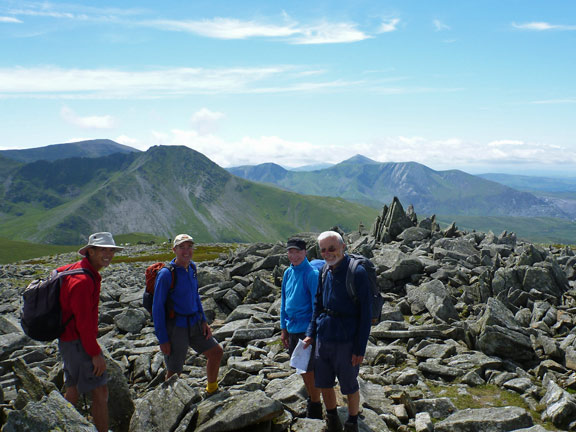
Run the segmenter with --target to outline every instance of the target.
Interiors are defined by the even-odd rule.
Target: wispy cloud
[[[449,26],[445,24],[441,21],[437,19],[434,19],[433,22],[434,26],[436,31],[443,31],[452,29]]]
[[[576,98],[564,98],[560,99],[554,99],[544,100],[534,101],[531,103],[536,104],[576,104]]]
[[[324,44],[357,42],[374,37],[359,29],[356,23],[323,22],[318,24],[308,25],[300,24],[284,16],[285,22],[281,24],[273,24],[258,22],[253,20],[245,21],[228,18],[217,18],[202,20],[153,20],[141,22],[141,25],[169,31],[182,31],[205,37],[221,39],[234,39],[263,38],[278,39],[291,44]]]
[[[290,25],[283,25],[283,26],[263,24],[252,21],[243,21],[235,19],[225,18],[216,18],[209,20],[202,20],[198,21],[188,20],[157,20],[142,22],[141,24],[147,26],[170,31],[179,31],[191,33],[210,38],[225,39],[245,39],[253,37],[284,37],[293,35],[301,31]]]
[[[201,135],[206,135],[215,133],[217,131],[219,122],[226,117],[224,113],[212,111],[206,108],[202,108],[202,109],[194,113],[191,118],[191,122],[195,130]]]
[[[576,30],[576,25],[566,25],[552,24],[545,22],[531,22],[527,23],[520,24],[512,23],[512,26],[518,29],[525,30],[540,31],[559,30],[563,30],[572,31]]]
[[[60,113],[61,117],[67,122],[73,125],[86,129],[110,129],[114,127],[114,121],[113,117],[108,115],[98,116],[88,116],[82,117],[76,114],[74,111],[67,107],[63,107]]]
[[[0,16],[0,23],[15,23],[19,24],[24,22],[16,18],[12,17]]]
[[[313,73],[313,81],[306,81],[307,77],[300,67],[282,65],[266,67],[209,69],[201,68],[168,68],[145,71],[128,71],[116,69],[66,69],[57,67],[9,68],[0,68],[0,98],[41,98],[86,99],[146,98],[167,98],[193,94],[236,94],[314,91],[351,88],[364,84],[364,82],[338,80],[322,81]]]
[[[397,30],[397,26],[400,22],[400,19],[396,18],[392,19],[390,19],[383,22],[381,24],[379,28],[378,33],[385,33],[392,32]]]

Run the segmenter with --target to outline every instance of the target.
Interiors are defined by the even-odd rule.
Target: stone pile
[[[364,363],[360,372],[362,414],[359,426],[362,431],[415,431],[419,432],[576,430],[576,398],[571,394],[576,388],[576,256],[570,247],[541,247],[518,240],[513,233],[462,232],[453,225],[442,231],[433,217],[419,220],[411,207],[406,213],[396,198],[380,215],[369,232],[361,228],[345,236],[349,250],[369,257],[376,264],[380,288],[386,299],[381,322],[373,327]],[[113,431],[243,431],[247,432],[320,431],[323,421],[305,419],[305,391],[302,381],[289,366],[289,359],[280,341],[279,314],[281,276],[289,263],[282,242],[244,245],[228,255],[197,265],[204,308],[224,352],[220,376],[220,394],[205,398],[205,360],[190,353],[182,378],[165,381],[162,358],[148,313],[140,306],[147,262],[113,264],[103,271],[99,340],[108,359],[111,427]],[[20,330],[18,320],[20,293],[28,281],[77,257],[62,254],[37,263],[6,265],[0,271],[0,422],[3,431],[92,430],[83,401],[75,410],[61,397],[63,379],[55,342],[45,344],[31,341]],[[318,258],[314,233],[299,233],[309,244],[309,259]],[[136,255],[141,252],[137,246],[125,248],[123,255]],[[346,415],[344,400],[340,400],[342,418]],[[463,408],[466,400],[477,403],[471,408]]]

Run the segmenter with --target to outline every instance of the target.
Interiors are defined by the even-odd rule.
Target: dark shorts
[[[91,356],[87,354],[79,340],[65,342],[59,340],[59,347],[63,362],[65,382],[65,387],[77,387],[79,393],[87,393],[99,387],[106,385],[108,379],[107,372],[98,377],[93,374],[93,365]]]
[[[291,357],[296,345],[297,345],[299,340],[302,340],[306,337],[306,333],[288,333],[289,337],[289,343],[288,352]],[[310,355],[310,359],[306,368],[306,372],[314,372],[314,355]],[[313,342],[311,347],[307,348],[313,350],[312,353],[314,353],[315,343]]]
[[[178,374],[182,372],[189,346],[198,353],[203,353],[219,344],[213,337],[206,339],[202,331],[202,323],[199,322],[189,327],[178,327],[169,322],[167,326],[168,333],[171,346],[171,354],[164,356],[167,369],[171,372]]]
[[[351,362],[353,345],[352,342],[347,343],[329,342],[321,342],[317,341],[315,364],[315,386],[318,388],[331,388],[335,386],[337,377],[342,394],[347,395],[352,394],[359,390],[358,380],[359,366],[352,366]]]

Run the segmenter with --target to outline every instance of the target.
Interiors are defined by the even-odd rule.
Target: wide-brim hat
[[[89,237],[88,244],[81,248],[78,252],[81,256],[86,256],[86,252],[89,248],[94,247],[108,248],[112,248],[120,250],[125,249],[122,247],[116,246],[115,242],[111,233],[107,232],[99,232],[90,235]]]

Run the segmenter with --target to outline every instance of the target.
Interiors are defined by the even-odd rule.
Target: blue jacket
[[[318,290],[315,299],[314,314],[307,331],[307,336],[316,338],[321,342],[353,342],[353,355],[364,356],[371,328],[371,291],[367,274],[364,268],[359,264],[354,277],[358,299],[357,305],[348,294],[346,287],[346,275],[348,271],[350,258],[346,253],[344,258],[334,269],[330,269]]]
[[[206,321],[206,317],[203,310],[198,290],[198,283],[196,275],[196,267],[192,260],[186,269],[175,264],[175,258],[171,261],[175,268],[176,276],[176,281],[172,295],[172,306],[176,314],[175,325],[179,327],[186,327],[191,326],[200,321]],[[152,313],[156,335],[160,344],[169,342],[168,332],[166,326],[167,319],[166,314],[166,305],[172,281],[172,276],[169,269],[165,268],[158,273],[155,285]]]
[[[280,323],[281,329],[285,329],[290,333],[305,333],[312,319],[314,302],[318,283],[318,271],[311,266],[306,257],[303,262],[296,266],[291,265],[284,273],[282,282],[281,295],[281,300]]]

